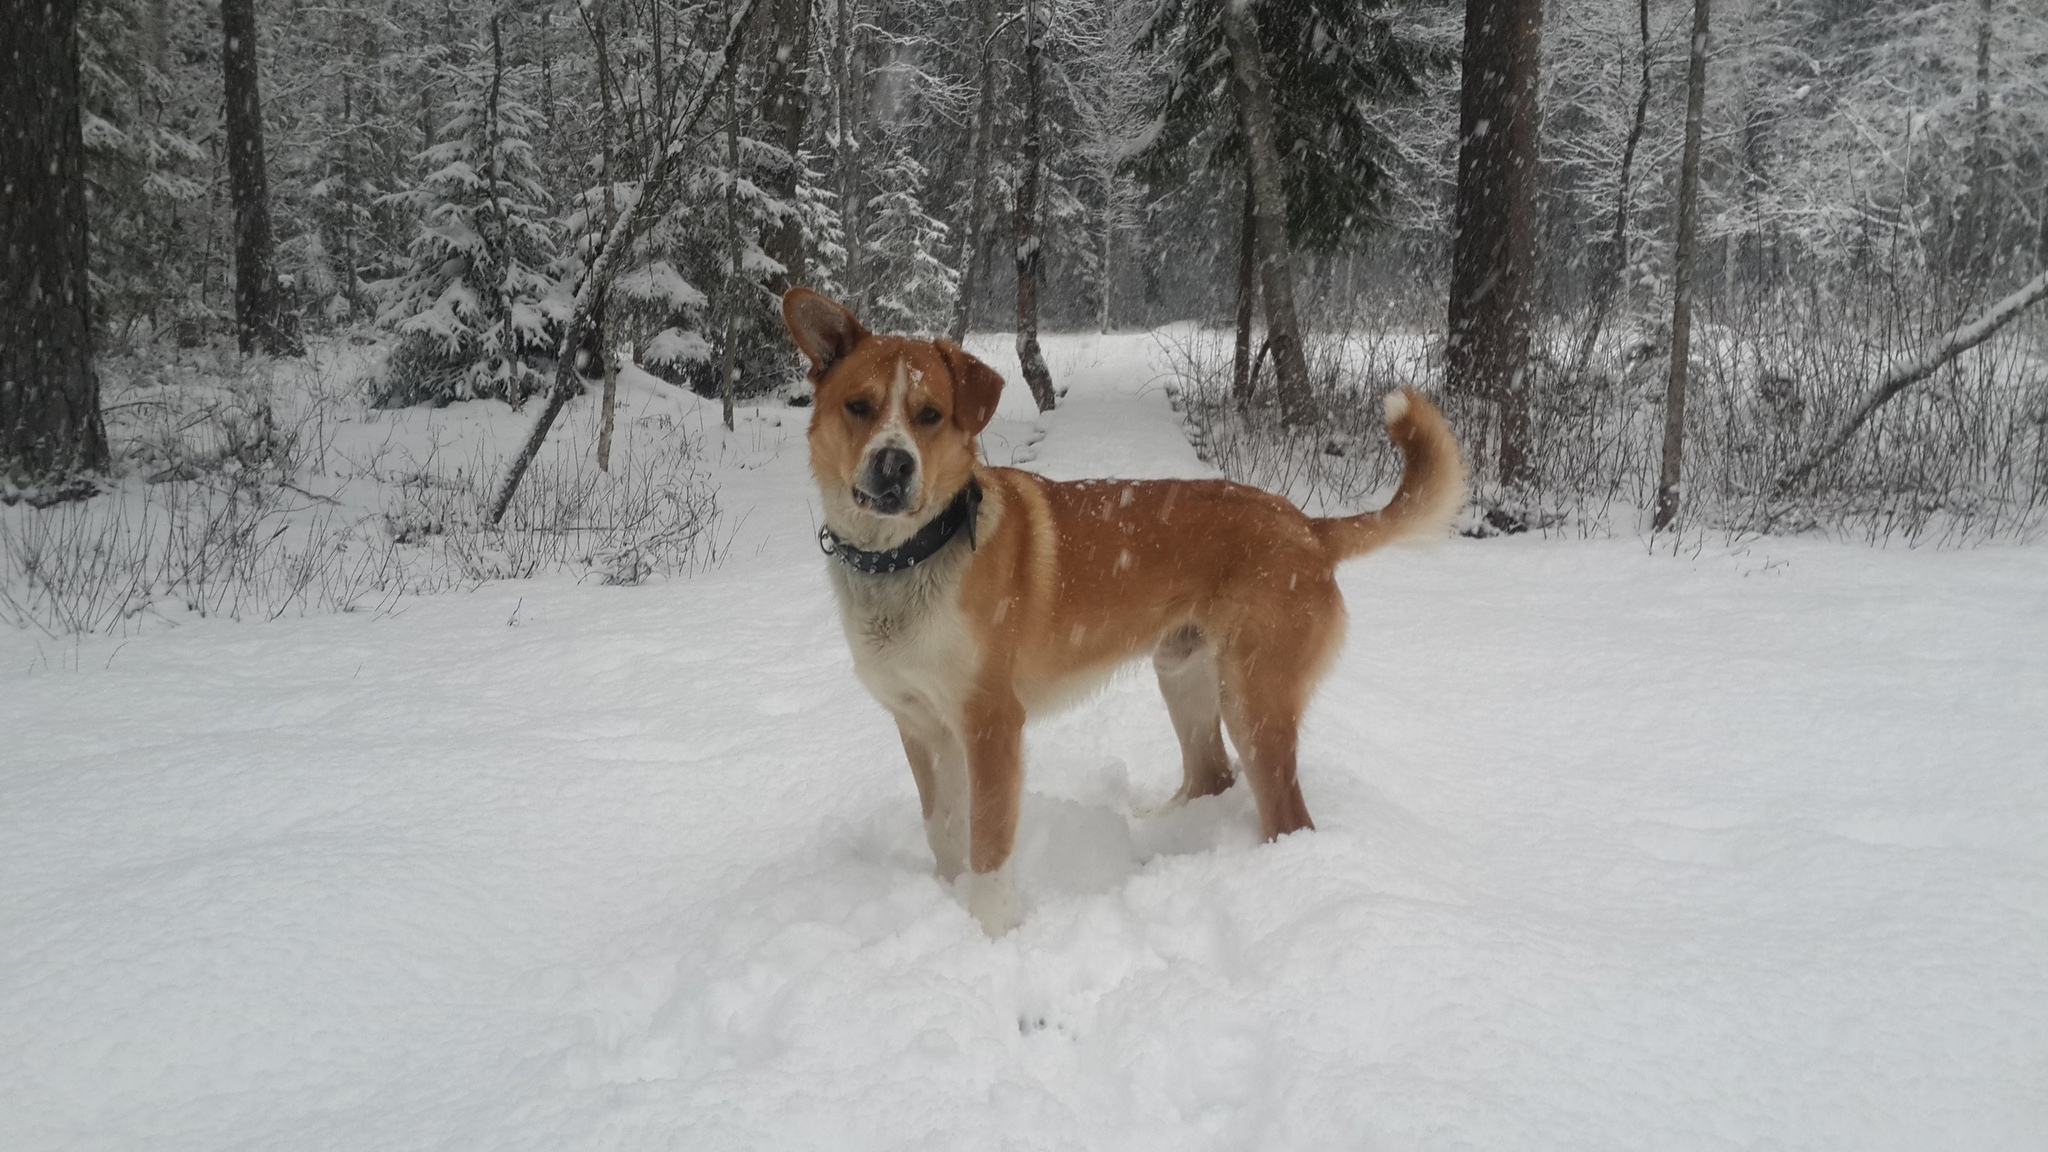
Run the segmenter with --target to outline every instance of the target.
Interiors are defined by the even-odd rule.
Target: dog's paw
[[[969,872],[954,882],[969,912],[979,923],[991,939],[1002,936],[1022,923],[1022,903],[1008,868],[986,873]]]

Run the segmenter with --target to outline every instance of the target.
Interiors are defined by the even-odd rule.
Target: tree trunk
[[[1110,330],[1113,286],[1114,282],[1113,254],[1117,214],[1117,168],[1114,159],[1102,165],[1101,177],[1105,197],[1101,254],[1100,259],[1099,333],[1107,335]]]
[[[551,9],[543,6],[540,11],[538,46],[542,107],[545,125],[551,139],[554,131],[556,118],[552,77]]]
[[[1042,146],[1041,111],[1041,0],[1026,0],[1025,27],[1025,116],[1022,160],[1013,221],[1017,290],[1017,322],[1016,347],[1022,370],[1037,408],[1042,412],[1053,409],[1056,398],[1048,369],[1041,353],[1038,337],[1038,297],[1042,275],[1042,250],[1036,231]]]
[[[1001,28],[995,24],[994,0],[978,0],[976,32],[980,46],[979,77],[968,215],[964,224],[957,262],[961,272],[960,286],[949,336],[956,344],[964,339],[971,324],[973,303],[979,288],[979,274],[984,243],[984,227],[988,210],[987,195],[993,147],[993,114],[996,93],[993,44]]]
[[[1500,413],[1499,481],[1509,489],[1524,488],[1533,477],[1527,373],[1534,264],[1536,158],[1541,112],[1537,101],[1542,0],[1467,0],[1463,54],[1458,181],[1454,214],[1453,259],[1446,352],[1446,390],[1496,402]]]
[[[1287,207],[1278,152],[1272,85],[1260,46],[1251,0],[1225,0],[1223,24],[1242,106],[1242,119],[1251,177],[1259,266],[1267,325],[1267,341],[1273,351],[1283,423],[1292,427],[1311,423],[1315,417],[1315,401],[1307,369],[1294,300],[1291,249],[1286,228]]]
[[[0,484],[41,487],[41,499],[63,491],[66,478],[107,467],[108,455],[90,349],[87,221],[76,0],[0,0],[0,25],[10,30],[0,53],[0,115],[5,117],[0,154],[0,285]]]
[[[601,101],[600,170],[606,236],[616,225],[618,216],[615,192],[616,172],[616,126],[609,66],[608,32],[604,20],[605,5],[592,4],[586,11],[590,33],[595,44]],[[604,382],[602,418],[597,452],[599,469],[608,474],[615,426],[617,365],[615,351],[610,345],[607,291],[596,298],[593,308],[592,323],[598,336],[597,347],[603,364]]]
[[[493,73],[488,95],[486,139],[488,154],[485,164],[491,210],[484,243],[491,265],[489,270],[495,297],[492,305],[499,320],[499,357],[503,368],[505,396],[515,409],[523,404],[526,393],[519,357],[513,315],[513,295],[510,282],[510,239],[509,214],[504,201],[500,165],[502,131],[499,110],[504,72],[504,63],[499,14],[494,6],[489,21],[493,58]]]
[[[1682,157],[1675,259],[1671,363],[1667,387],[1659,483],[1653,520],[1653,531],[1670,527],[1677,517],[1684,436],[1684,418],[1689,352],[1697,214],[1698,165],[1701,144],[1710,0],[1694,0],[1694,16],[1688,73],[1685,139]]]
[[[803,170],[802,150],[809,99],[806,91],[810,46],[811,0],[775,0],[763,99],[764,116],[787,160],[765,173],[764,185],[769,194],[789,206],[790,215],[767,225],[762,245],[768,256],[782,265],[786,271],[771,278],[768,285],[778,295],[805,282],[807,266],[802,223],[794,211]]]
[[[837,43],[834,48],[833,63],[836,74],[833,85],[839,171],[840,212],[846,257],[844,280],[846,296],[856,312],[860,311],[866,293],[861,274],[862,227],[859,197],[859,150],[856,136],[860,112],[856,88],[863,83],[856,57],[857,22],[853,17],[852,0],[836,0]]]
[[[1235,332],[1233,360],[1232,395],[1239,410],[1248,409],[1252,403],[1251,344],[1257,297],[1255,217],[1251,167],[1248,156],[1245,166],[1238,243]]]
[[[235,219],[235,311],[239,346],[244,355],[260,350],[271,355],[294,354],[298,349],[283,324],[281,292],[273,270],[273,245],[269,214],[259,89],[254,0],[222,0],[221,11],[224,39],[223,60],[229,181]]]
[[[1975,116],[1968,190],[1955,265],[1958,269],[1980,277],[1988,272],[1990,241],[1987,213],[1989,204],[1988,187],[1990,180],[1990,73],[1992,18],[1992,0],[1981,0],[1978,26]]]
[[[723,424],[731,432],[735,427],[734,398],[740,311],[744,286],[740,265],[739,215],[737,189],[739,177],[738,119],[735,82],[726,87],[726,148],[727,176],[725,194],[726,267],[722,306],[724,326],[720,389]]]
[[[1651,90],[1649,22],[1649,0],[1638,0],[1640,44],[1640,79],[1638,97],[1620,166],[1614,225],[1586,331],[1566,380],[1568,386],[1578,386],[1583,377],[1626,274],[1628,249],[1627,225],[1630,205],[1630,187],[1634,160],[1645,125]]]

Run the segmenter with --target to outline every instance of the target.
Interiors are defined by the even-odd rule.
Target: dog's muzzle
[[[870,454],[860,472],[853,489],[854,497],[858,504],[879,515],[898,515],[908,510],[917,489],[918,462],[911,453],[900,448],[884,447]]]

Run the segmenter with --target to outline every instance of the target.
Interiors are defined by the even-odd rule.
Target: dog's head
[[[837,505],[854,514],[907,525],[935,516],[970,479],[977,459],[977,438],[995,412],[1004,381],[999,374],[951,342],[873,335],[843,306],[809,289],[795,288],[783,297],[783,317],[795,342],[810,361],[815,406],[808,434],[813,474],[826,495],[828,510]]]

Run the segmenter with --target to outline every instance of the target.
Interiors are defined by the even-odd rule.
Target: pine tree
[[[1385,0],[1302,0],[1257,6],[1257,37],[1272,80],[1276,142],[1288,195],[1287,230],[1290,243],[1306,251],[1328,251],[1365,234],[1377,220],[1390,188],[1397,150],[1375,122],[1374,107],[1418,93],[1418,76],[1448,63],[1441,53],[1403,35],[1387,17]],[[1156,188],[1171,187],[1196,170],[1219,182],[1243,181],[1245,150],[1222,21],[1225,0],[1163,0],[1143,43],[1172,57],[1172,72],[1153,109],[1158,131],[1134,160],[1138,174]]]
[[[59,492],[75,473],[102,469],[109,462],[88,331],[87,225],[75,2],[7,0],[0,4],[0,21],[11,31],[0,71],[0,143],[0,287],[0,487],[47,484]]]
[[[81,6],[79,32],[86,176],[95,193],[89,198],[92,273],[95,281],[94,320],[103,331],[141,320],[153,331],[197,319],[200,308],[194,289],[202,278],[195,242],[207,177],[204,154],[177,113],[173,79],[167,72],[167,30],[159,25],[162,16],[136,0],[89,0]]]
[[[518,83],[529,69],[507,69],[499,43],[485,43],[471,53],[472,63],[450,62],[446,78],[457,95],[446,107],[449,119],[435,128],[438,142],[418,156],[425,173],[414,188],[385,196],[384,202],[411,211],[419,221],[409,258],[399,275],[377,286],[384,303],[379,318],[402,334],[387,370],[384,403],[493,397],[521,403],[529,389],[520,354],[550,347],[543,300],[556,285],[549,269],[556,243],[532,139],[543,117],[520,97]]]
[[[867,322],[884,331],[929,332],[938,330],[949,316],[958,295],[960,273],[945,257],[949,228],[926,211],[919,196],[928,182],[928,173],[903,140],[885,140],[871,180],[874,189],[861,214],[866,269],[875,286],[868,307],[871,317]]]
[[[1269,79],[1272,147],[1280,166],[1278,185],[1285,190],[1285,242],[1291,249],[1324,253],[1364,237],[1384,214],[1398,150],[1374,120],[1374,107],[1419,93],[1418,77],[1449,62],[1443,53],[1398,33],[1385,14],[1385,0],[1304,0],[1259,6],[1253,33]],[[1259,250],[1257,199],[1242,107],[1246,97],[1227,44],[1225,6],[1235,0],[1164,0],[1141,43],[1171,57],[1171,74],[1154,107],[1157,132],[1132,163],[1138,176],[1157,191],[1169,190],[1199,171],[1221,186],[1240,186],[1237,243],[1237,395],[1249,400],[1251,324],[1264,253]],[[1289,404],[1295,420],[1304,416],[1304,397],[1295,394]],[[1299,375],[1289,352],[1288,376]]]

